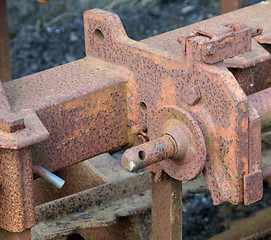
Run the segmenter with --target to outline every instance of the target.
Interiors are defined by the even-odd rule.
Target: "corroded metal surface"
[[[268,88],[268,89],[258,92],[249,96],[249,99],[254,107],[256,108],[261,117],[261,123],[262,129],[267,129],[271,127],[271,110],[270,112],[271,106],[271,88]]]
[[[19,150],[0,149],[1,159],[0,167],[1,171],[1,191],[0,200],[1,204],[0,221],[1,228],[11,231],[16,232],[21,232],[35,225],[34,207],[33,200],[33,183],[32,164],[31,151],[30,147]]]
[[[256,75],[255,77],[256,77],[258,81],[252,82],[250,81],[254,80],[252,76],[254,76],[252,71],[256,71],[259,74],[264,74],[268,75],[269,72],[270,74],[270,69],[268,72],[268,67],[264,66],[265,65],[269,66],[268,65],[267,61],[268,62],[270,67],[270,62],[271,56],[267,49],[263,48],[263,45],[259,44],[256,40],[254,37],[252,40],[251,51],[245,53],[240,55],[234,56],[236,57],[226,59],[223,61],[228,69],[232,72],[233,69],[247,70],[247,73],[249,78],[247,82],[239,81],[238,76],[238,72],[236,78],[238,82],[247,95],[251,93],[247,92],[248,86],[244,85],[245,84],[254,84],[253,86],[249,86],[251,87],[251,91],[255,92],[261,90],[260,86],[261,87],[264,87],[264,81],[267,76],[263,75],[260,76],[266,76],[262,79],[258,79]],[[265,71],[267,72],[260,73],[260,68],[263,71],[267,70]],[[250,75],[248,71],[248,70],[250,70]],[[233,73],[235,77],[235,72],[233,72]],[[255,68],[259,68],[258,70]]]
[[[205,141],[201,130],[196,120],[185,110],[174,106],[165,106],[165,107],[158,109],[154,115],[150,124],[150,138],[154,139],[163,134],[167,134],[173,137],[177,145],[177,154],[171,158],[161,162],[156,166],[149,168],[153,171],[159,173],[159,168],[163,169],[171,177],[178,180],[185,181],[193,179],[201,173],[206,163],[206,154],[207,154]]]
[[[58,189],[52,185],[49,184],[42,179],[35,179],[34,184],[34,190],[35,206],[39,205],[73,194],[92,188],[96,187],[103,184],[108,183],[125,178],[129,177],[134,174],[126,171],[122,168],[112,156],[107,153],[105,153],[65,168],[56,172],[58,176],[65,180],[65,183],[62,189]]]
[[[131,175],[131,177],[123,179],[106,184],[53,201],[39,206],[35,208],[37,225],[32,229],[33,239],[48,239],[67,235],[79,229],[103,227],[113,224],[117,218],[136,214],[145,211],[150,208],[150,194],[148,194],[150,186],[150,176],[146,171],[137,175]]]
[[[212,190],[213,199],[216,204],[226,201],[237,203],[243,200],[243,176],[247,171],[248,143],[247,125],[248,121],[247,101],[246,96],[230,72],[224,69],[200,63],[200,45],[204,37],[195,37],[187,47],[189,53],[186,60],[181,56],[176,59],[175,55],[163,50],[158,50],[143,44],[128,39],[117,16],[98,10],[93,10],[85,13],[86,54],[90,56],[94,56],[109,62],[124,66],[134,72],[135,81],[128,82],[128,100],[129,107],[128,118],[134,122],[144,121],[144,115],[140,114],[142,110],[139,103],[143,102],[147,108],[145,112],[150,119],[156,109],[166,105],[177,105],[187,110],[195,117],[203,131],[205,136],[209,136],[206,142],[210,159],[209,163],[210,167],[205,168],[206,176]],[[200,86],[201,100],[192,108],[183,99],[183,92],[192,85]],[[175,42],[178,34],[171,37],[164,34],[163,41]],[[103,40],[96,38],[95,33],[96,28],[103,33]],[[218,163],[218,159],[224,159],[223,167]],[[203,77],[198,78],[199,74]],[[217,180],[223,178],[223,181]]]
[[[78,61],[13,81],[4,85],[6,93],[13,109],[28,108],[35,110],[38,116],[50,134],[50,138],[46,141],[42,143],[34,145],[32,151],[34,164],[41,166],[52,172],[101,153],[110,151],[118,147],[125,145],[127,141],[126,131],[127,127],[126,110],[126,100],[125,81],[131,77],[131,73],[115,66],[91,58],[87,58]]]
[[[247,205],[251,204],[261,199],[263,195],[263,181],[261,169],[262,164],[261,153],[261,120],[260,116],[254,107],[250,102],[249,107],[249,121],[248,125],[249,141],[249,145],[248,168],[249,173],[244,176],[244,204]]]
[[[88,194],[92,192],[100,193],[105,188],[108,192],[99,196],[96,200],[92,197],[90,197],[95,204],[85,209],[82,203],[82,208],[68,216],[73,219],[69,223],[70,227],[65,229],[62,224],[62,217],[46,221],[41,217],[41,222],[37,221],[37,226],[32,231],[32,239],[44,240],[49,238],[54,239],[53,235],[56,234],[66,236],[60,239],[66,240],[69,233],[74,232],[78,233],[87,240],[114,239],[131,239],[144,240],[149,238],[142,236],[139,227],[144,223],[140,222],[137,224],[132,222],[144,219],[148,214],[140,214],[132,216],[128,211],[132,208],[142,209],[147,206],[148,212],[151,204],[150,189],[150,173],[146,173],[142,175],[137,175],[133,173],[126,172],[113,157],[108,154],[103,154],[58,171],[58,176],[61,176],[66,182],[62,190],[57,190],[57,192],[52,188],[47,189],[47,185],[36,185],[35,198],[39,197],[43,199],[37,201],[45,203],[56,199],[87,190]],[[131,177],[135,177],[129,180],[132,188],[138,186],[135,182],[142,184],[142,188],[147,188],[139,194],[135,191],[139,190],[136,188],[134,193],[132,189],[128,190],[135,194],[135,198],[126,198],[125,195],[127,185],[125,184],[121,187],[120,181],[126,182]],[[120,187],[120,191],[124,191],[118,196],[119,200],[120,208],[117,204],[113,195],[110,195],[111,185],[104,186],[104,184],[118,182],[114,187]],[[89,226],[91,223],[97,223],[97,227],[84,228],[87,225],[81,225],[78,229],[79,219],[89,220]],[[105,228],[102,224],[98,227],[98,213],[101,218],[113,220]],[[110,213],[122,210],[125,215],[119,218],[114,216]],[[148,183],[143,183],[142,178],[148,178]],[[47,195],[55,195],[59,194],[50,200]],[[35,182],[40,183],[42,179],[36,179]],[[112,201],[108,202],[109,197],[112,196]],[[42,209],[42,205],[36,208]],[[81,197],[80,201],[85,199]],[[149,226],[144,229],[149,229]],[[124,199],[121,199],[122,195]]]
[[[143,206],[147,207],[148,211],[150,210],[151,201],[150,184],[150,173],[146,173],[143,175],[136,175],[132,173],[125,172],[116,161],[108,154],[103,154],[93,158],[74,165],[59,172],[60,176],[67,180],[63,190],[66,195],[77,193],[77,191],[88,189],[92,185],[96,186],[96,190],[92,190],[97,192],[100,187],[103,188],[103,182],[106,183],[117,181],[124,179],[124,181],[133,176],[131,187],[136,185],[135,182],[142,184],[142,177],[146,177],[149,175],[144,196],[136,194],[137,199],[126,198],[121,201],[122,205],[121,209],[125,206],[126,215],[130,216],[129,207],[128,209],[129,204],[133,204],[138,209]],[[115,220],[109,224],[108,228],[103,228],[102,226],[95,228],[85,228],[81,225],[81,229],[74,230],[82,235],[86,239],[99,239],[102,235],[106,239],[115,239],[114,236],[118,239],[136,239],[137,235],[127,236],[128,232],[134,230],[137,234],[139,233],[135,225],[132,229],[127,218],[120,217],[115,224],[111,225]],[[53,229],[62,231],[57,233],[60,235],[66,235],[70,233],[69,229],[63,229],[60,225],[61,219],[56,218],[51,220],[45,221],[42,217],[40,222],[32,231],[33,238],[36,237],[40,240],[50,238],[54,239],[54,234]],[[203,176],[202,175],[194,180],[183,183],[183,199],[187,198],[190,193],[209,192]],[[20,237],[25,240],[31,239],[25,236],[25,233],[19,234],[14,234],[2,231],[0,234],[0,238],[7,239],[14,236]],[[104,205],[96,206],[90,208],[90,212],[96,208],[96,207],[102,211],[101,214],[106,214],[114,208],[116,211],[116,205],[114,201],[112,203],[112,208],[106,208],[104,212]],[[80,219],[80,214],[85,220],[87,209],[79,209],[81,210],[75,213]],[[50,188],[42,193],[45,195],[52,194],[58,194]],[[39,184],[39,189],[36,189],[35,194],[35,198],[37,198],[37,190],[45,190],[48,184],[43,187]],[[70,226],[77,226],[78,222],[74,221],[70,221]],[[124,223],[119,226],[119,230],[117,227],[120,223],[121,218],[126,224],[124,229]],[[38,231],[43,231],[43,235],[36,236]],[[54,228],[54,222],[57,222],[59,228]],[[90,217],[90,221],[96,221],[93,215],[93,218]],[[146,238],[142,237],[137,239],[145,240]],[[103,203],[103,196],[99,200]],[[46,234],[46,228],[48,231],[51,234]],[[42,205],[37,208],[43,209]],[[73,171],[74,176],[70,175]],[[101,178],[104,179],[97,183]],[[107,172],[103,172],[104,168]],[[60,198],[59,194],[56,198]],[[112,219],[112,215],[108,217]],[[93,170],[95,174],[91,173]]]
[[[263,90],[270,85],[270,53],[258,44],[271,44],[270,30],[271,6],[268,2],[257,5],[154,37],[140,42],[134,41],[128,38],[117,15],[97,9],[85,12],[84,19],[86,50],[87,58],[6,83],[0,89],[1,98],[0,107],[0,147],[2,192],[1,198],[0,226],[10,231],[22,231],[34,225],[32,164],[45,168],[51,171],[56,171],[99,154],[135,144],[138,138],[150,145],[165,134],[174,140],[178,148],[162,158],[171,158],[152,165],[151,170],[156,173],[155,182],[161,181],[165,173],[178,180],[187,180],[199,175],[204,167],[204,174],[215,205],[223,202],[251,204],[262,197],[262,178],[260,148],[261,124],[263,129],[270,127],[270,89]],[[40,213],[36,220],[47,221],[51,217],[63,219],[61,227],[68,224],[70,211],[88,205],[106,193],[96,189],[91,192],[79,193],[44,205],[36,211]],[[80,226],[96,226],[100,222],[96,219],[90,224],[84,222],[82,215],[76,215],[77,219],[73,228]],[[108,187],[114,195],[121,195],[117,186],[112,187],[109,183]],[[168,202],[165,210],[172,211],[177,206]],[[178,186],[175,191],[179,198],[181,190]],[[164,195],[170,202],[170,190]],[[60,229],[55,222],[55,233]],[[245,75],[249,76],[249,80],[245,81]],[[127,185],[125,191],[133,187]],[[185,39],[180,44],[179,38]]]
[[[187,55],[187,46],[189,39],[198,36],[203,36],[208,38],[202,44],[201,49],[202,47],[201,56],[202,60],[207,63],[212,64],[226,59],[231,58],[237,55],[245,53],[251,50],[251,43],[252,45],[251,37],[259,35],[262,33],[262,29],[260,28],[253,29],[244,25],[236,23],[229,23],[220,26],[218,25],[211,25],[204,27],[202,27],[194,32],[186,36],[181,37],[178,41],[180,41],[184,54]]]
[[[122,164],[123,168],[128,170],[129,171],[135,171],[141,169],[158,162],[163,160],[168,159],[176,155],[177,153],[177,147],[174,138],[173,138],[169,135],[165,134],[159,138],[155,139],[152,141],[145,143],[127,150],[126,151],[122,157]]]
[[[142,41],[153,48],[157,48],[169,51],[172,53],[171,57],[175,56],[175,59],[182,55],[181,49],[178,48],[178,43],[173,40],[174,36],[183,35],[188,35],[194,30],[204,26],[213,25],[213,21],[217,24],[225,24],[234,21],[248,25],[254,28],[258,26],[264,27],[262,35],[255,37],[260,43],[260,39],[265,39],[265,42],[268,42],[268,35],[270,32],[266,19],[270,19],[270,12],[271,6],[266,2],[237,11],[237,12],[217,17],[214,19],[201,22],[176,30]],[[237,56],[233,58],[224,60],[227,67],[241,68],[245,69],[250,67],[252,68],[245,71],[249,74],[249,80],[244,83],[240,82],[241,86],[248,95],[251,90],[254,91],[262,90],[266,85],[267,79],[270,75],[270,54],[257,43],[253,39],[252,46],[252,51]],[[250,136],[249,145],[255,147],[260,146],[258,143],[253,145],[252,136],[257,136],[254,138],[259,138],[259,127],[251,127],[257,130],[256,132],[251,131]],[[250,154],[250,158],[257,158],[259,150],[253,152],[251,147],[249,147]],[[242,192],[242,178],[240,178],[241,183],[240,189]],[[219,62],[216,66],[223,67]],[[247,161],[244,155],[244,163]],[[208,163],[205,169],[208,170]],[[259,66],[256,70],[254,66]],[[258,76],[263,76],[261,80]],[[237,82],[241,79],[237,77]],[[228,188],[223,188],[224,192]],[[206,116],[206,122],[209,117]],[[210,176],[210,182],[213,180]],[[214,171],[218,172],[218,168]],[[219,193],[217,193],[219,198],[220,198]],[[212,142],[218,141],[217,139]],[[247,16],[251,16],[248,19]],[[250,87],[247,87],[249,83]],[[212,101],[216,102],[218,101],[214,100]],[[223,143],[222,146],[226,146]],[[209,188],[213,188],[211,185]],[[260,188],[258,191],[262,191]]]
[[[259,91],[264,90],[267,86],[267,78],[270,77],[270,72],[269,70],[271,65],[271,61],[266,61],[262,63],[261,62],[254,66],[247,68],[243,69],[235,68],[231,68],[230,70],[233,74],[242,88],[248,96],[249,95]]]
[[[182,182],[166,176],[163,180],[157,183],[152,180],[152,233],[151,240],[164,240],[166,239],[171,240],[182,240]]]
[[[125,77],[130,78],[130,73],[117,67],[104,63],[99,64],[99,60],[95,61],[95,66],[91,64],[92,59],[88,58],[83,60],[69,64],[21,79],[6,83],[4,87],[12,109],[18,111],[12,115],[19,116],[24,120],[24,127],[13,129],[6,124],[4,130],[1,130],[0,139],[2,158],[9,159],[1,162],[1,176],[3,180],[1,200],[1,207],[6,210],[1,211],[2,217],[0,223],[2,227],[10,231],[21,231],[34,225],[34,219],[32,187],[32,180],[33,176],[31,163],[54,171],[103,152],[109,151],[126,144],[126,98],[124,85]],[[25,149],[32,144],[31,152],[28,153],[27,157],[23,157]],[[2,114],[2,120],[11,121],[7,114]],[[24,196],[24,188],[28,189],[29,193]],[[27,163],[21,160],[27,158]],[[19,110],[21,109],[32,109],[30,110]],[[11,129],[11,132],[4,131]],[[15,149],[13,151],[7,149]]]
[[[122,166],[129,171],[134,171],[149,166],[148,169],[156,173],[155,181],[157,181],[162,172],[162,170],[175,179],[183,181],[191,180],[200,174],[205,166],[206,158],[206,147],[204,138],[198,124],[189,113],[182,109],[175,106],[165,106],[157,111],[152,118],[149,129],[151,141],[132,148],[125,151],[122,157]]]

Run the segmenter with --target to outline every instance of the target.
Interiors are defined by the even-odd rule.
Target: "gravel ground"
[[[11,54],[13,78],[17,78],[75,60],[84,57],[84,39],[82,15],[73,16],[69,24],[57,24],[48,23],[38,28],[35,26],[27,26],[22,28],[15,38],[11,39]],[[163,4],[150,8],[123,8],[114,11],[120,16],[129,37],[136,40],[142,39],[167,31],[215,16],[219,14],[219,1],[187,0],[167,4]],[[189,199],[184,203],[183,218],[184,216],[183,227],[184,239],[207,239],[215,234],[227,229],[228,223],[236,219],[250,216],[253,212],[271,205],[271,192],[269,188],[266,188],[263,200],[248,207],[242,205],[234,206],[226,204],[216,207],[213,206],[211,198],[209,194],[205,194],[191,195]],[[61,23],[65,22],[68,19],[61,19]],[[249,1],[245,1],[246,6]]]
[[[72,17],[73,21],[69,24],[55,25],[48,23],[41,28],[34,26],[28,26],[21,29],[15,38],[11,40],[11,57],[13,78],[18,78],[27,75],[59,65],[79,59],[85,56],[84,47],[84,40],[82,15]],[[215,16],[219,14],[219,5],[217,1],[200,1],[190,0],[192,1],[183,1],[167,4],[162,4],[155,7],[127,8],[123,8],[115,11],[120,17],[129,37],[135,40],[140,40],[155,35]],[[67,19],[63,18],[60,22],[70,21],[71,18]],[[198,4],[204,2],[204,5]]]

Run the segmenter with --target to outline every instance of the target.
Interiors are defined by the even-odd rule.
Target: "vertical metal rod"
[[[162,181],[157,183],[152,180],[152,240],[182,240],[182,182],[174,179],[170,177],[166,176]]]
[[[0,0],[0,78],[2,82],[7,82],[5,81],[11,80],[11,71],[10,64],[9,45],[9,41],[8,26],[7,13],[6,0]]]
[[[221,5],[220,10],[221,8],[221,14],[222,14],[236,10],[240,8],[241,6],[242,0],[221,0]]]

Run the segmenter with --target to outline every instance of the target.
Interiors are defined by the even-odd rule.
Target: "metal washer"
[[[176,106],[165,106],[156,111],[150,123],[150,140],[158,138],[165,134],[169,134],[177,141],[178,133],[185,134],[189,142],[189,146],[185,155],[182,159],[170,159],[164,160],[148,168],[151,172],[157,172],[160,167],[170,176],[175,179],[182,181],[190,180],[196,177],[202,172],[206,162],[207,154],[206,146],[204,137],[200,128],[198,124],[194,118],[186,111]]]

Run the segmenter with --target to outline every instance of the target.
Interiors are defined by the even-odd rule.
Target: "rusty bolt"
[[[20,116],[15,113],[11,112],[7,110],[1,110],[0,115],[0,129],[8,132],[12,133],[19,130],[24,128],[25,127],[24,123],[24,119]]]
[[[177,42],[180,44],[183,54],[186,55],[186,38],[183,36],[177,38]]]
[[[213,44],[209,44],[207,47],[207,55],[214,55],[216,52],[216,46]]]
[[[198,103],[201,97],[199,89],[197,86],[193,86],[189,87],[185,87],[187,88],[183,91],[183,97],[184,101],[190,105],[194,105]]]
[[[132,126],[131,129],[131,133],[137,135],[142,132],[146,132],[147,131],[147,127],[145,123],[141,122],[140,123]]]
[[[254,37],[262,34],[263,32],[263,28],[258,26],[254,28],[252,28],[252,37]]]

